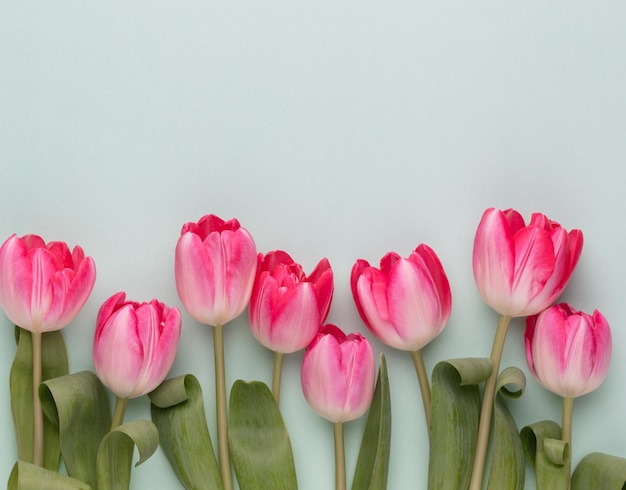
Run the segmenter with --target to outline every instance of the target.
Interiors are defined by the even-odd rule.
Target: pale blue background
[[[497,318],[482,302],[474,286],[471,262],[473,235],[484,208],[492,206],[544,212],[567,228],[582,228],[586,241],[580,263],[563,298],[584,311],[602,310],[613,327],[615,353],[607,380],[596,392],[575,401],[573,463],[594,450],[625,456],[626,424],[623,419],[626,334],[623,303],[626,287],[624,162],[626,155],[626,4],[621,1],[331,1],[56,1],[0,1],[0,238],[31,233],[81,246],[97,261],[98,277],[92,296],[75,321],[64,330],[72,372],[92,368],[91,347],[96,312],[103,300],[121,289],[135,300],[157,299],[180,307],[173,279],[173,251],[182,224],[210,213],[237,218],[253,233],[259,250],[285,249],[309,271],[325,255],[336,273],[336,292],[329,319],[347,331],[362,331],[388,359],[393,403],[393,436],[389,489],[427,488],[427,433],[410,356],[383,347],[367,333],[357,314],[349,291],[349,271],[358,257],[375,262],[390,249],[405,256],[422,241],[437,250],[453,287],[453,310],[447,330],[424,352],[428,370],[445,357],[488,356]],[[302,352],[286,359],[282,406],[292,440],[301,490],[333,488],[332,429],[305,403],[298,381]],[[209,425],[214,432],[212,343],[209,331],[185,314],[181,342],[172,374],[195,373],[205,389]],[[271,380],[271,355],[253,340],[244,315],[226,329],[228,384],[239,378]],[[526,395],[510,405],[520,426],[544,418],[560,419],[560,400],[529,377]],[[0,318],[0,426],[5,440],[13,441],[7,379],[14,350],[13,329],[3,314]],[[132,488],[180,488],[161,451],[133,472]],[[528,373],[523,354],[523,321],[513,322],[502,365],[516,364]],[[348,479],[350,485],[364,420],[346,426]],[[16,457],[12,444],[0,446],[0,480],[7,477]],[[128,418],[149,418],[148,400],[140,397],[129,404]]]

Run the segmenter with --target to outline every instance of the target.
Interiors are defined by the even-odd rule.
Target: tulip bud
[[[285,354],[295,352],[309,345],[325,320],[329,310],[333,292],[333,274],[329,262],[325,259],[321,260],[309,276],[305,275],[300,264],[295,263],[289,255],[282,251],[274,251],[263,256],[259,254],[259,264],[250,302],[249,321],[252,333],[259,342],[272,351]]]
[[[308,348],[304,356],[301,373],[302,388],[306,400],[316,413],[334,423],[350,421],[358,418],[366,412],[372,400],[374,388],[375,364],[373,351],[367,339],[355,332],[347,336],[335,326],[328,323],[317,335]]]
[[[366,326],[381,342],[394,348],[413,352],[421,349],[439,335],[447,323],[451,310],[451,290],[444,270],[435,252],[429,247],[422,244],[417,247],[408,258],[404,259],[391,251],[381,259],[380,268],[372,267],[366,260],[358,260],[353,267],[351,275],[351,289],[359,313]]]
[[[181,323],[180,311],[176,307],[171,308],[154,299],[146,303],[126,301],[124,292],[119,292],[105,301],[98,312],[93,349],[94,364],[96,372],[102,383],[120,398],[134,398],[152,391],[163,381],[173,364],[180,335]]]
[[[82,247],[76,246],[71,252],[65,242],[51,242],[47,244],[38,235],[29,235],[19,238],[13,234],[0,246],[0,305],[8,317],[15,325],[33,332],[46,332],[58,330],[70,323],[87,300],[94,286],[96,274],[94,260],[90,257],[85,257]]]
[[[196,223],[188,223],[183,226],[176,248],[175,261],[175,274],[177,291],[181,300],[191,316],[199,322],[212,326],[223,325],[241,314],[249,302],[257,265],[257,256],[255,244],[249,232],[235,219],[225,221],[214,215],[206,215]]]
[[[538,315],[528,317],[525,338],[526,357],[530,370],[535,378],[547,389],[565,398],[575,398],[597,389],[606,376],[609,366],[612,346],[610,327],[604,316],[597,310],[591,315],[576,311],[567,304],[563,303],[549,308]]]
[[[578,261],[583,245],[583,235],[579,229],[568,232],[557,223],[538,213],[533,214],[527,226],[518,211],[510,209],[502,211],[491,208],[486,210],[481,219],[475,237],[473,257],[474,275],[479,292],[485,302],[497,312],[510,317],[518,317],[536,314],[554,303],[565,287]]]

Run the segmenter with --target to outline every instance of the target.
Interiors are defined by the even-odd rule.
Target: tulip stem
[[[32,342],[33,394],[33,464],[39,466],[43,466],[44,460],[44,426],[43,413],[38,393],[39,386],[42,381],[42,332],[32,332]]]
[[[573,407],[573,403],[574,399],[571,397],[563,397],[562,416],[562,440],[569,445],[569,454],[572,454],[571,450],[572,442],[572,429]],[[568,458],[570,464],[570,468],[567,472],[571,471],[571,458]]]
[[[423,356],[421,350],[410,352],[414,363],[419,384],[424,407],[424,411],[429,438],[430,438],[431,412],[431,394],[428,376],[425,366]]]
[[[112,430],[121,425],[122,425],[124,418],[128,402],[128,398],[123,398],[117,397],[116,399],[113,417],[110,430]]]
[[[495,389],[504,345],[511,317],[507,315],[501,315],[499,319],[490,357],[492,364],[492,372],[486,382],[484,390],[480,416],[476,450],[470,483],[469,490],[480,490],[482,486],[487,450],[489,442],[495,394]]]
[[[335,460],[335,486],[336,490],[346,490],[346,477],[345,458],[344,435],[343,422],[336,422],[333,424],[334,434]]]
[[[279,404],[280,396],[281,381],[282,369],[284,354],[278,352],[274,352],[274,363],[273,367],[272,388],[272,393],[277,404]]]
[[[225,367],[224,352],[223,325],[218,325],[213,328],[214,340],[215,380],[216,396],[216,410],[218,430],[218,448],[220,469],[223,487],[224,490],[232,490],[233,487],[229,453],[228,438],[227,404],[226,399]]]

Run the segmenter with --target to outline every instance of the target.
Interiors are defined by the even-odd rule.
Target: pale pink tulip
[[[574,310],[566,302],[549,308],[538,315],[528,317],[525,338],[526,357],[531,373],[547,389],[565,398],[574,398],[590,392],[598,388],[605,378],[609,367],[612,346],[610,326],[604,316],[597,310],[591,315]]]
[[[257,263],[257,256],[255,244],[251,235],[236,219],[225,221],[214,215],[206,215],[196,223],[188,223],[183,226],[176,248],[175,261],[175,274],[177,291],[182,302],[192,317],[201,323],[214,326],[223,325],[241,314],[248,304],[254,281]]]
[[[583,245],[583,236],[581,231],[576,229],[568,232],[557,223],[538,213],[533,214],[527,226],[518,211],[510,209],[502,211],[491,208],[484,212],[476,233],[473,256],[473,266],[476,283],[483,300],[497,312],[510,317],[518,317],[537,314],[555,302],[565,287],[578,261]]]
[[[20,238],[13,234],[0,246],[0,305],[10,320],[18,326],[33,332],[46,332],[58,330],[66,326],[77,314],[87,300],[93,288],[96,276],[95,265],[93,259],[85,256],[81,247],[77,246],[71,251],[65,242],[50,242],[46,244],[42,238],[36,235],[27,235]]]
[[[275,352],[286,354],[298,351],[309,345],[321,327],[328,314],[333,293],[333,274],[328,260],[322,259],[308,277],[305,275],[300,264],[295,263],[285,251],[273,251],[263,256],[259,254],[259,265],[250,303],[249,314],[249,321],[252,333],[261,344]]]
[[[302,388],[306,400],[316,413],[334,423],[350,421],[359,418],[367,411],[373,396],[375,372],[375,362],[372,348],[368,340],[356,332],[347,336],[335,326],[328,323],[317,335],[308,348],[304,356],[301,373]]]
[[[155,299],[142,303],[126,300],[125,292],[118,292],[104,302],[98,313],[93,348],[93,354],[95,370],[102,383],[120,398],[134,398],[152,391],[164,380],[174,361],[181,328],[181,313],[176,307],[171,308]]]
[[[451,290],[444,270],[435,252],[430,247],[421,244],[406,259],[393,252],[387,254],[380,260],[380,268],[372,267],[367,261],[359,259],[354,265],[351,275],[351,289],[359,314],[368,328],[381,342],[392,347],[407,351],[418,351],[440,334],[447,322],[451,311]]]

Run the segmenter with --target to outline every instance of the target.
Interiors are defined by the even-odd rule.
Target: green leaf
[[[525,469],[524,455],[520,435],[514,420],[504,402],[504,397],[513,398],[518,398],[522,395],[525,388],[526,379],[522,371],[517,368],[511,367],[502,371],[499,376],[496,387],[497,394],[494,405],[494,443],[492,453],[488,486],[488,490],[520,490],[524,489]]]
[[[65,466],[69,476],[86,482],[95,488],[97,482],[96,467],[97,453],[100,442],[110,429],[111,423],[110,411],[106,390],[95,374],[89,371],[81,372],[52,379],[45,382],[41,385],[39,393],[45,415],[59,427],[61,450]]]
[[[158,446],[159,438],[157,428],[152,422],[144,420],[135,420],[118,426],[106,435],[99,446],[97,457],[97,472],[98,490],[129,490],[133,455],[135,446],[138,448],[140,458],[136,465],[137,466],[150,457],[155,451]]]
[[[390,452],[391,430],[391,408],[390,393],[385,356],[381,352],[378,377],[372,402],[370,406],[362,441],[352,486],[352,490],[384,490],[387,486]]]
[[[542,421],[524,427],[521,431],[521,437],[524,453],[535,470],[537,490],[568,490],[570,482],[570,458],[569,445],[561,440],[561,427],[553,421]],[[591,488],[602,488],[600,487],[587,487]]]
[[[245,382],[238,379],[231,388],[229,415],[229,442],[234,469],[241,490],[256,490],[260,488],[270,488],[274,490],[289,490],[298,488],[290,440],[279,409],[269,388],[262,382]]]
[[[591,453],[583,458],[575,469],[572,479],[572,490],[585,490],[592,489],[615,490],[622,490],[626,489],[626,459],[620,457],[599,453]]]
[[[190,490],[213,489],[222,490],[221,478],[206,421],[201,387],[194,375],[185,375],[165,381],[150,394],[152,420],[158,429],[160,442],[159,443],[177,476],[185,488]]]
[[[11,405],[16,436],[18,459],[27,462],[33,462],[33,376],[32,337],[29,331],[16,327],[15,332],[17,344],[16,354],[10,372],[10,383]],[[67,374],[69,370],[66,348],[60,330],[42,334],[42,381]],[[60,454],[58,428],[49,421],[44,420],[44,468],[55,471],[59,468]]]
[[[92,490],[89,485],[81,481],[65,476],[53,471],[22,461],[18,461],[14,466],[9,477],[7,488],[9,490]]]
[[[439,362],[434,368],[432,378],[432,412],[428,488],[432,490],[450,489],[455,490],[468,487],[470,480],[477,436],[481,402],[478,385],[488,378],[492,370],[492,362],[487,358],[464,358]]]

